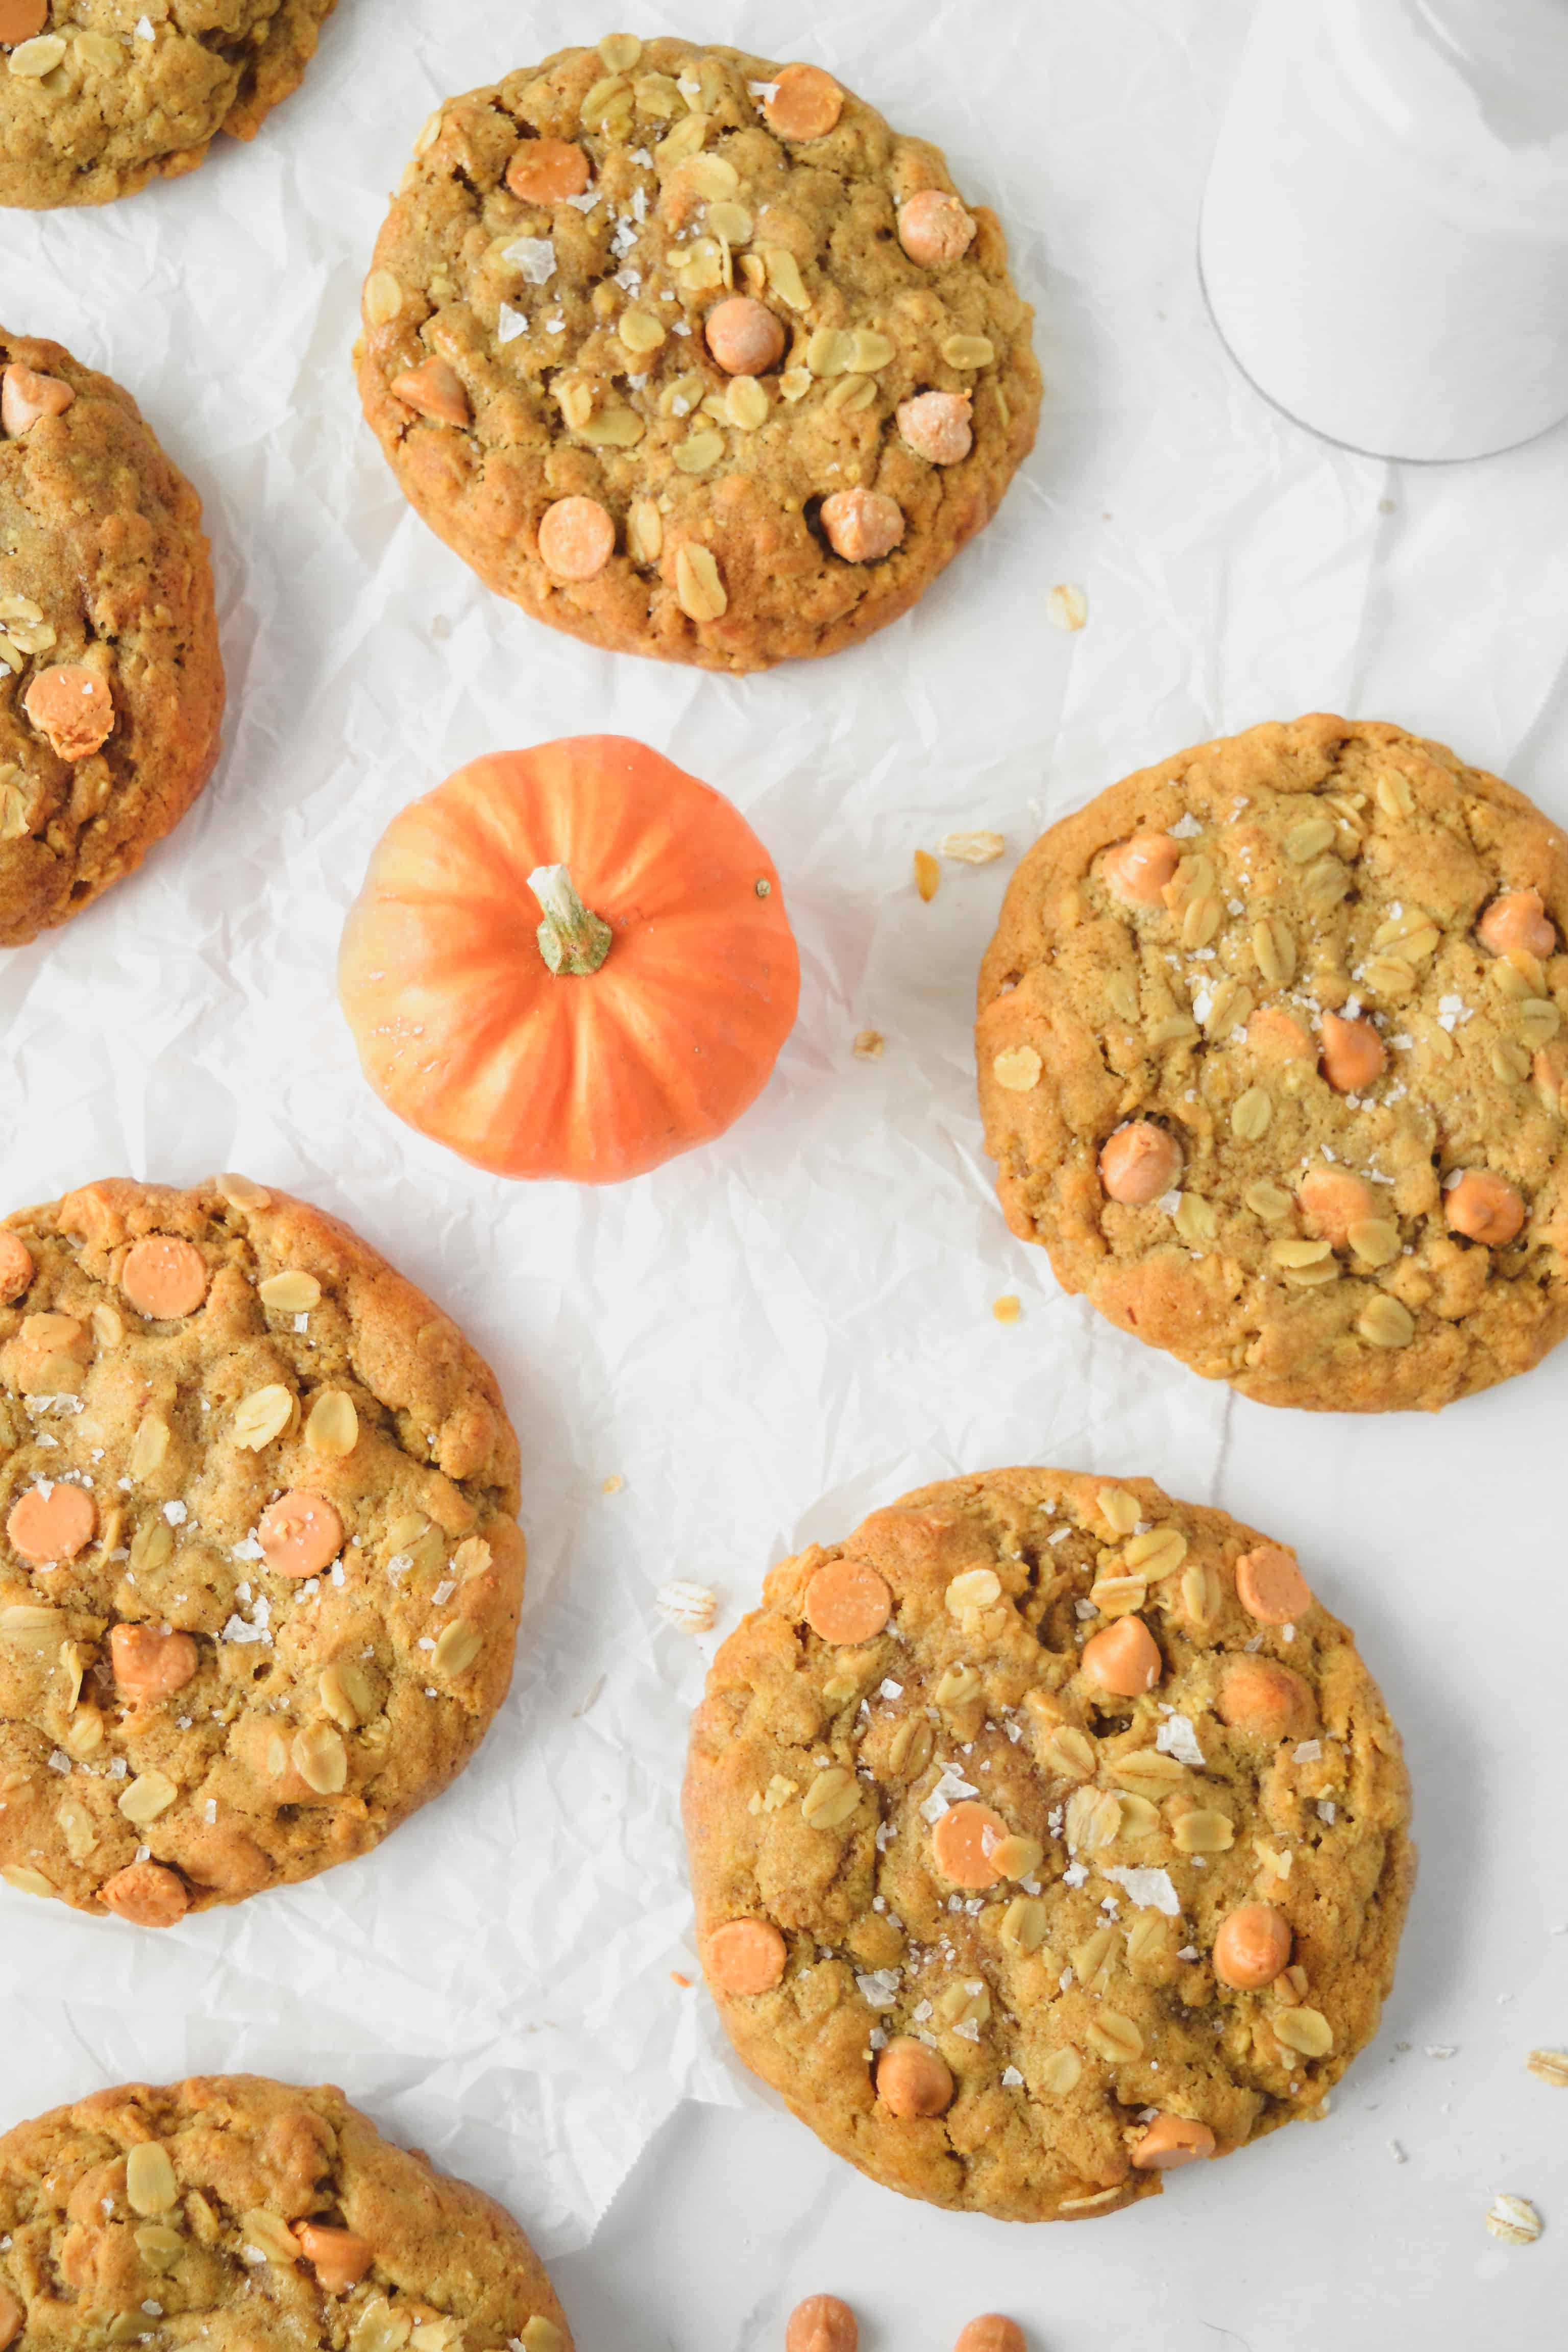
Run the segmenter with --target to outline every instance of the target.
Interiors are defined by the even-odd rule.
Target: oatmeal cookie
[[[1131,776],[1046,834],[1017,867],[980,976],[977,1058],[986,1141],[1011,1229],[1047,1246],[1058,1279],[1124,1329],[1264,1403],[1331,1410],[1434,1409],[1533,1366],[1568,1330],[1568,1061],[1562,1024],[1568,996],[1568,838],[1515,789],[1399,728],[1318,715],[1205,744]]]
[[[331,2085],[299,2089],[255,2075],[214,2075],[160,2088],[137,2084],[98,2092],[0,2137],[0,2351],[72,2352],[104,2344],[203,2345],[216,2352],[572,2352],[568,2325],[542,2264],[512,2217],[479,2190],[438,2172],[423,2152],[396,2148]]]
[[[94,1184],[0,1225],[0,1870],[13,1887],[153,1927],[305,1877],[368,1851],[468,1763],[509,1687],[526,1558],[516,1519],[518,1449],[493,1375],[447,1317],[343,1225],[306,1204],[235,1176],[182,1192],[118,1179]]]
[[[363,408],[405,493],[426,520],[489,585],[542,620],[601,646],[735,672],[841,649],[903,614],[994,509],[1034,439],[1041,394],[1028,310],[1015,291],[996,217],[960,201],[938,150],[901,135],[823,71],[675,39],[613,36],[449,102],[426,125],[374,255],[356,360]]]
[[[737,2052],[830,2147],[889,2188],[945,2206],[1030,2221],[1097,2216],[1157,2193],[1170,2167],[1230,2151],[1320,2107],[1326,2092],[1377,2030],[1413,1878],[1408,1790],[1399,1739],[1347,1629],[1315,1601],[1291,1551],[1215,1510],[1171,1500],[1152,1483],[1018,1468],[946,1481],[873,1514],[844,1545],[816,1546],[771,1573],[763,1603],[719,1651],[693,1728],[684,1805],[705,1974]]]
[[[337,0],[202,0],[198,7],[144,0],[0,0],[0,205],[37,208],[105,203],[135,192],[155,178],[181,176],[200,165],[220,130],[249,141],[271,110],[297,88]]]
[[[0,948],[21,945],[79,911],[129,871],[177,824],[206,783],[218,755],[225,692],[210,560],[196,493],[163,452],[129,394],[53,343],[0,332]]]

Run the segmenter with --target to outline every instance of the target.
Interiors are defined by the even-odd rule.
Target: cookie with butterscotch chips
[[[1408,1785],[1398,1737],[1349,1632],[1315,1597],[1292,1549],[1215,1509],[1173,1500],[1151,1482],[1019,1468],[946,1481],[872,1514],[843,1544],[816,1545],[767,1577],[763,1604],[720,1649],[692,1731],[684,1801],[700,1951],[709,1985],[736,2051],[831,2147],[884,2185],[941,2205],[1033,2221],[1095,2217],[1158,2193],[1170,2168],[1229,2153],[1323,2105],[1325,2094],[1378,2029],[1414,1876]]]
[[[225,689],[211,565],[198,495],[164,453],[128,393],[55,343],[0,331],[0,948],[18,946],[79,913],[140,863],[186,812],[206,783],[218,756]]]
[[[67,2352],[129,2343],[212,2346],[216,2352],[258,2352],[262,2347],[328,2352],[572,2352],[567,2321],[542,2266],[513,2217],[479,2190],[439,2171],[422,2152],[397,2148],[332,2085],[298,2088],[256,2075],[198,2076],[164,2088],[138,2084],[98,2091],[0,2136],[0,2351]]]
[[[180,176],[198,167],[221,131],[242,140],[253,139],[270,110],[298,87],[337,0],[203,0],[200,7],[137,6],[121,0],[0,0],[0,205],[32,208],[102,204],[133,193],[157,179]]]
[[[0,1224],[0,1875],[12,1888],[153,1927],[304,1878],[367,1852],[462,1770],[508,1691],[523,1584],[517,1445],[493,1375],[447,1316],[346,1226],[303,1202],[233,1175],[184,1192],[119,1179],[95,1183]]]
[[[364,289],[357,375],[365,413],[405,492],[428,524],[493,588],[543,621],[600,646],[738,673],[852,645],[906,612],[994,512],[1034,440],[1042,394],[1027,308],[1016,291],[997,217],[962,199],[936,147],[902,135],[818,65],[784,64],[684,39],[613,35],[447,102],[426,124],[379,238]]]
[[[1018,866],[981,974],[976,1036],[981,1106],[1007,1223],[1021,1238],[1045,1244],[1058,1279],[1126,1331],[1265,1403],[1336,1411],[1434,1409],[1531,1367],[1568,1332],[1568,836],[1514,788],[1401,728],[1318,715],[1202,745],[1131,776],[1048,831]]]

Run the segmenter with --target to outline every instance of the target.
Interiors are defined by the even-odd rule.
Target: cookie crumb
[[[1051,625],[1059,630],[1074,634],[1083,629],[1088,619],[1088,603],[1083,589],[1069,583],[1060,583],[1051,590],[1047,601],[1047,614]]]

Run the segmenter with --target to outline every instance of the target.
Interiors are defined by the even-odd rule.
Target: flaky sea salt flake
[[[1157,1748],[1190,1769],[1204,1769],[1205,1759],[1190,1718],[1173,1711],[1162,1723],[1157,1732],[1155,1744]]]
[[[555,274],[556,259],[554,243],[549,238],[521,237],[505,248],[502,258],[516,268],[526,283],[542,287]]]
[[[1154,1909],[1172,1918],[1180,1916],[1181,1906],[1175,1888],[1167,1872],[1162,1868],[1102,1865],[1098,1874],[1121,1886],[1131,1902],[1139,1908]]]

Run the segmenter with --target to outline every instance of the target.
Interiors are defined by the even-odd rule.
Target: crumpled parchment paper
[[[1231,371],[1203,315],[1191,256],[1205,143],[1244,11],[1186,0],[1105,0],[1094,13],[1028,0],[846,0],[833,11],[764,0],[645,9],[636,25],[816,58],[949,152],[962,188],[1003,213],[1050,385],[1042,442],[995,522],[907,619],[857,652],[737,684],[583,649],[490,597],[408,512],[358,415],[348,368],[365,257],[415,133],[437,100],[602,29],[565,0],[342,0],[305,86],[247,151],[227,143],[194,176],[104,211],[5,216],[0,313],[14,330],[54,335],[130,386],[207,503],[231,695],[225,761],[203,802],[140,875],[73,925],[0,961],[0,1197],[9,1208],[119,1171],[181,1182],[235,1167],[342,1214],[451,1310],[499,1370],[521,1438],[531,1570],[513,1693],[470,1771],[367,1861],[153,1936],[0,1892],[0,2126],[110,2080],[241,2067],[344,2084],[392,2130],[504,2198],[548,2252],[581,2243],[673,2103],[760,2096],[726,2058],[696,1978],[677,1809],[687,1717],[712,1647],[663,1623],[653,1592],[676,1573],[713,1586],[731,1627],[772,1562],[925,1479],[1016,1460],[1152,1473],[1178,1493],[1220,1497],[1234,1448],[1249,1461],[1241,1503],[1293,1532],[1280,1490],[1326,1456],[1336,1425],[1242,1408],[1059,1296],[1043,1255],[1008,1238],[974,1112],[970,1029],[974,976],[1012,864],[1043,825],[1132,767],[1253,719],[1334,705],[1436,732],[1568,814],[1562,617],[1568,583],[1568,472],[1558,443],[1456,473],[1393,470],[1322,446],[1273,415]],[[774,853],[803,954],[802,1016],[766,1096],[726,1139],[618,1190],[510,1186],[470,1171],[395,1124],[362,1082],[332,991],[336,938],[375,837],[396,808],[479,752],[601,728],[640,736],[735,799]],[[1005,834],[1005,861],[944,870],[932,905],[911,889],[911,852],[975,826]],[[1554,1370],[1514,1385],[1509,1429],[1545,1433],[1565,1385]],[[1046,617],[1056,583],[1087,588],[1088,627],[1064,635]]]

